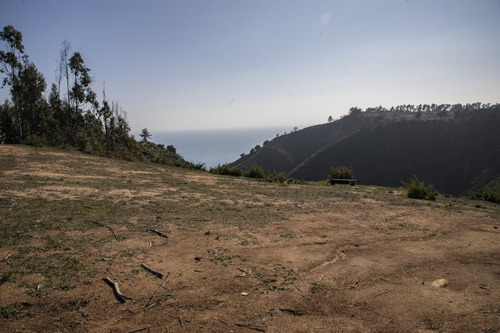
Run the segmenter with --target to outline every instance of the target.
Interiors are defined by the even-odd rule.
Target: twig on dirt
[[[385,294],[389,293],[391,290],[387,290],[385,291],[384,291],[375,295],[374,298],[377,297],[378,297]]]
[[[121,293],[117,283],[113,281],[108,277],[107,277],[102,280],[105,282],[111,287],[112,287],[114,294],[118,301],[122,302],[120,303],[125,303],[127,299],[128,300],[132,300],[132,298],[126,296]]]
[[[155,229],[153,229],[149,230],[153,233],[154,233],[161,237],[166,238],[170,238],[167,235]]]
[[[301,311],[292,309],[282,308],[280,308],[279,310],[287,314],[295,316],[301,316],[305,314]]]
[[[147,327],[131,331],[127,332],[130,333],[135,333],[145,331],[147,330],[149,333],[150,329],[154,326],[150,326],[148,327]]]
[[[401,283],[396,282],[388,280],[384,278],[380,278],[380,280],[388,283],[400,285]]]
[[[107,225],[104,226],[109,230],[110,230],[114,237],[117,241],[121,241],[120,240],[116,234],[114,229],[111,227]]]
[[[175,297],[175,294],[170,293],[162,296],[155,301],[150,303],[146,308],[146,310],[147,310],[157,304],[171,297]]]
[[[12,252],[8,254],[8,255],[2,260],[5,261],[16,252]]]
[[[162,288],[167,281],[168,278],[170,274],[170,272],[168,272],[164,280],[163,281],[154,292],[151,296],[148,301],[145,305],[145,309],[146,308],[151,305],[152,305],[151,302],[153,298],[160,288]]]
[[[184,326],[183,323],[182,319],[179,315],[178,319],[180,326],[183,327]]]
[[[263,328],[256,326],[240,323],[235,323],[236,326],[241,327],[247,328],[253,330],[260,332],[265,332],[267,331]]]
[[[236,268],[241,272],[242,272],[241,274],[237,275],[234,276],[236,277],[242,277],[246,276],[247,272],[247,271],[239,267]]]
[[[143,264],[142,262],[141,267],[155,276],[163,280],[164,274],[158,271],[154,270],[149,267],[144,263]]]

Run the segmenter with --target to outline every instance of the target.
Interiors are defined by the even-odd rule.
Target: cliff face
[[[441,193],[461,194],[473,189],[483,188],[498,181],[500,174],[500,105],[484,109],[416,113],[412,112],[367,112],[348,116],[335,122],[311,127],[274,139],[257,152],[243,157],[232,164],[245,168],[255,163],[271,171],[284,171],[290,177],[308,180],[325,180],[330,166],[347,165],[353,168],[360,183],[387,186],[400,186],[402,181],[407,181],[412,175],[416,175],[425,182],[434,185]]]

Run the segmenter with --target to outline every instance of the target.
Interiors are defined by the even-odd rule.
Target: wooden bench
[[[353,186],[356,184],[357,180],[355,179],[330,179],[330,181],[331,185],[340,184],[347,184]]]

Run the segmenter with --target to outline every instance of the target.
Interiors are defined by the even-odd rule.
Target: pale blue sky
[[[500,102],[500,0],[344,0],[179,0],[175,1],[131,0],[67,1],[55,0],[0,0],[0,27],[10,24],[22,32],[26,51],[50,84],[55,81],[56,60],[63,40],[71,41],[73,51],[80,51],[94,79],[94,90],[100,95],[105,80],[107,97],[118,101],[127,114],[132,129],[166,130],[276,126],[306,126],[325,122],[330,114],[335,118],[347,113],[350,107],[391,106],[402,104]],[[0,93],[2,100],[7,96],[4,88]]]

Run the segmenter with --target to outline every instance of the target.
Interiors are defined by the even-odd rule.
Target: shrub
[[[36,147],[42,147],[47,145],[47,144],[46,140],[42,137],[32,134],[33,135],[29,135],[24,141],[24,144]]]
[[[427,200],[435,201],[438,193],[431,185],[426,185],[423,181],[419,180],[417,176],[413,176],[408,183],[402,182],[407,190],[407,194],[408,198]]]
[[[489,190],[485,190],[487,191],[479,192],[475,192],[471,194],[469,194],[469,197],[474,200],[482,200],[498,204],[500,204],[500,193],[499,191]]]
[[[195,170],[206,171],[205,164],[201,162],[197,163],[190,162],[183,160],[177,160],[177,159],[170,163],[164,162],[166,163],[159,163],[168,165],[169,164],[173,166],[182,168],[190,170]]]
[[[285,172],[280,171],[282,172],[273,171],[272,173],[270,172],[268,173],[266,177],[269,182],[276,183],[284,183],[286,180],[286,176]]]
[[[330,181],[334,179],[355,179],[355,174],[352,168],[344,166],[336,166],[331,168],[328,174],[328,180]]]
[[[249,178],[263,178],[265,177],[265,173],[263,169],[263,168],[256,164],[253,164],[246,173],[245,176]]]
[[[210,173],[215,174],[221,175],[238,176],[242,176],[243,172],[241,168],[239,167],[233,167],[227,164],[221,165],[220,164],[215,167],[210,168]]]

